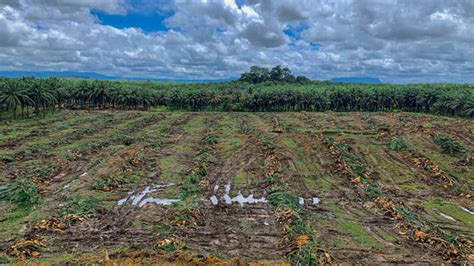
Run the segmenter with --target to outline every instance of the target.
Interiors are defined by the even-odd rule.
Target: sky
[[[279,64],[290,67],[293,73],[316,79],[330,79],[334,77],[368,76],[379,78],[385,82],[404,83],[427,82],[453,82],[474,83],[474,0],[213,0],[0,0],[0,71],[64,71],[93,72],[111,76],[162,79],[221,79],[236,78],[253,65],[271,67]]]

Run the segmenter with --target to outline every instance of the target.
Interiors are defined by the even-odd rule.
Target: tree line
[[[279,83],[267,82],[256,84],[252,82],[238,81],[215,83],[195,83],[127,81],[82,80],[49,78],[9,78],[0,80],[0,114],[9,113],[13,118],[40,115],[59,109],[125,109],[146,110],[152,107],[166,107],[171,110],[206,111],[368,111],[396,111],[421,112],[455,116],[474,117],[474,85],[464,84],[417,84],[411,85],[334,83],[311,81],[303,84],[283,82]]]
[[[268,68],[256,66],[252,66],[249,72],[245,72],[241,74],[240,81],[245,82],[256,84],[267,82],[286,83],[293,83],[306,84],[310,82],[310,79],[306,77],[301,75],[296,77],[292,74],[291,70],[287,67],[282,67],[281,65],[277,65],[270,70]]]

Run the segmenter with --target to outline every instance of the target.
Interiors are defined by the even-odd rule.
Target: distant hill
[[[340,77],[338,78],[334,78],[330,80],[333,82],[339,82],[356,83],[360,83],[379,84],[383,82],[379,79],[375,77]]]
[[[137,81],[144,80],[158,81],[181,82],[222,82],[231,81],[239,78],[232,77],[223,79],[191,79],[153,78],[131,77],[127,77],[109,76],[100,74],[93,72],[82,72],[66,71],[62,72],[46,71],[0,71],[0,77],[39,77],[37,78],[55,77],[75,79],[89,79],[112,80],[133,80]],[[329,81],[334,82],[360,83],[379,84],[383,82],[375,77],[339,77],[337,78],[333,78]]]
[[[13,78],[22,77],[35,77],[39,78],[54,77],[66,78],[77,79],[90,79],[113,80],[133,80],[137,81],[144,80],[158,81],[181,82],[221,82],[230,81],[238,78],[214,79],[163,79],[151,78],[129,77],[125,77],[109,76],[100,74],[93,72],[79,72],[67,71],[61,72],[43,71],[39,72],[33,71],[0,71],[0,77],[9,77]]]
[[[29,71],[0,71],[0,77],[36,77],[40,78],[51,77],[72,78],[89,79],[99,79],[114,80],[118,79],[117,77],[109,76],[104,75],[92,72],[75,72],[71,71],[57,72],[41,71],[43,72]]]

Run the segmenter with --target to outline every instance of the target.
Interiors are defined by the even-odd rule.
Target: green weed
[[[38,187],[34,184],[26,180],[17,180],[15,182],[0,186],[0,201],[5,201],[17,204],[21,206],[25,206],[35,204],[39,201],[38,191]]]
[[[73,214],[81,216],[87,216],[93,214],[99,207],[98,203],[98,199],[94,197],[88,197],[86,198],[78,196],[73,196],[75,197],[68,198],[64,203],[60,211],[59,210],[59,215],[63,216],[69,214]]]
[[[243,169],[239,169],[237,172],[235,177],[233,181],[234,185],[238,187],[239,186],[245,185],[246,181],[246,174]]]
[[[211,134],[207,134],[202,140],[203,143],[210,146],[216,144],[217,142],[217,137],[218,139],[217,135]]]
[[[356,242],[362,246],[371,248],[382,249],[384,246],[374,238],[366,231],[362,225],[356,222],[346,221],[341,221],[340,220],[339,225],[342,231],[350,235]]]
[[[282,176],[278,174],[274,174],[276,175],[266,176],[264,179],[260,180],[254,180],[252,183],[253,186],[260,186],[269,187],[271,190],[268,192],[280,191],[288,189],[286,184],[282,178]]]
[[[171,235],[174,231],[173,227],[170,225],[166,224],[162,222],[160,222],[152,226],[151,230],[153,234],[159,233],[161,237],[162,236],[166,236],[164,237]]]
[[[112,143],[119,144],[127,146],[129,146],[133,144],[137,141],[133,136],[123,133],[125,134],[118,134],[113,136],[112,139]]]
[[[464,156],[468,154],[469,152],[468,148],[467,148],[462,144],[461,143],[450,138],[446,136],[440,135],[433,135],[432,138],[434,142],[440,146],[443,152],[449,154],[453,156]]]
[[[92,185],[92,189],[99,190],[103,190],[106,188],[116,187],[120,187],[121,185],[126,184],[134,183],[137,179],[138,177],[135,175],[130,175],[121,173],[121,174],[110,176],[105,177],[101,177]]]
[[[4,162],[5,163],[9,163],[15,161],[15,157],[14,156],[3,154],[5,155],[0,155],[0,160]]]
[[[397,137],[393,137],[390,142],[389,147],[391,150],[399,152],[405,150],[409,150],[409,146],[405,138],[401,136],[395,136]]]
[[[299,202],[299,198],[288,192],[275,191],[275,192],[269,194],[268,197],[269,202],[278,209],[288,209],[298,210],[300,207]]]
[[[264,135],[259,133],[257,137],[260,143],[270,149],[275,149],[277,146],[273,141]]]
[[[193,172],[186,178],[186,179],[184,183],[181,188],[180,195],[181,199],[186,199],[186,198],[198,195],[201,193],[200,182],[200,177],[197,173]]]
[[[376,184],[369,184],[367,188],[368,197],[371,199],[385,195],[384,194],[383,189],[379,186]]]
[[[339,143],[335,146],[337,151],[340,155],[342,160],[347,163],[356,174],[359,174],[363,172],[363,164],[361,160],[354,154],[352,152],[352,148],[349,144]]]

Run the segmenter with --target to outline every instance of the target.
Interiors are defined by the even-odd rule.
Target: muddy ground
[[[471,151],[474,151],[474,120],[408,113],[217,113],[109,111],[63,111],[44,118],[4,122],[0,126],[0,188],[15,184],[34,189],[22,193],[31,201],[10,196],[0,201],[0,263],[26,262],[63,264],[72,263],[127,263],[226,264],[273,263],[307,265],[321,263],[473,263],[474,219],[474,163]],[[459,152],[451,152],[435,141],[434,136],[442,136],[464,148]]]

